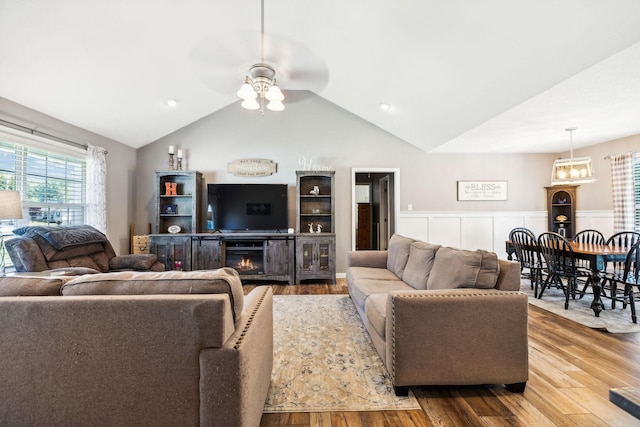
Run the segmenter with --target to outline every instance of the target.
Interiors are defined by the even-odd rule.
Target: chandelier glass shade
[[[564,129],[570,133],[571,144],[570,153],[570,158],[560,159],[555,160],[552,168],[551,185],[575,184],[590,183],[594,182],[596,179],[594,172],[593,165],[591,157],[585,157],[573,158],[573,151],[572,134],[576,127]]]
[[[252,66],[237,94],[243,100],[241,107],[251,110],[260,110],[264,115],[264,109],[266,101],[268,101],[266,108],[272,111],[281,111],[285,109],[283,102],[284,96],[276,83],[275,70],[267,64],[259,63]]]

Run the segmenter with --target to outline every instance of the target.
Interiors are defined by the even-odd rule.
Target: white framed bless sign
[[[457,201],[507,201],[507,181],[457,181]]]

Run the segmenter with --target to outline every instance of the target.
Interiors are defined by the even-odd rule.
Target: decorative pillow
[[[108,242],[105,235],[93,227],[88,225],[79,225],[77,226],[25,226],[12,231],[16,235],[32,238],[35,236],[40,236],[45,239],[53,247],[58,250],[62,249],[66,247],[80,245],[90,243],[99,243]]]
[[[483,250],[472,251],[447,247],[443,247],[438,250],[435,257],[434,264],[427,282],[427,289],[483,288],[487,289],[494,288],[499,274],[499,267],[497,254]]]
[[[484,250],[478,250],[482,255],[482,261],[476,284],[476,288],[492,289],[496,286],[500,272],[500,264],[496,253]]]
[[[427,284],[434,262],[437,250],[442,246],[419,241],[416,241],[410,245],[409,257],[401,279],[409,285],[416,289],[423,290],[427,289]]]
[[[108,241],[105,235],[93,227],[86,225],[81,226],[61,227],[48,231],[38,233],[45,239],[55,248],[59,250],[67,247],[87,244],[92,243],[102,243]]]
[[[13,234],[20,236],[31,237],[35,235],[56,229],[60,227],[48,226],[25,226],[13,230]]]
[[[409,247],[415,240],[396,234],[394,234],[389,241],[387,261],[387,269],[393,272],[398,278],[402,278],[405,267],[409,257]]]

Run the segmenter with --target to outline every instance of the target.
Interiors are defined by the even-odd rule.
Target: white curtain
[[[613,199],[614,229],[614,233],[625,231],[634,231],[634,219],[635,215],[634,204],[633,156],[632,152],[625,154],[611,156],[612,185]]]
[[[86,198],[87,207],[85,214],[85,223],[92,226],[106,234],[107,230],[106,205],[106,157],[107,151],[103,148],[94,146],[90,144],[87,149],[87,163]]]

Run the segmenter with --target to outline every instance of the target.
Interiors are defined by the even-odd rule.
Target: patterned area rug
[[[603,330],[612,333],[623,333],[640,332],[640,324],[632,324],[630,308],[622,309],[622,304],[618,302],[615,309],[611,309],[611,300],[605,298],[601,298],[606,309],[601,312],[599,317],[596,317],[590,306],[593,300],[592,295],[586,295],[581,299],[570,299],[568,309],[564,310],[564,294],[560,289],[552,288],[546,289],[541,299],[534,298],[528,278],[521,281],[521,290],[529,295],[529,303],[536,306],[591,328]]]
[[[369,337],[350,297],[346,295],[291,295],[287,296],[274,296],[274,368],[264,413],[287,412],[368,411],[420,409],[419,404],[410,392],[409,397],[396,397],[387,372]]]

